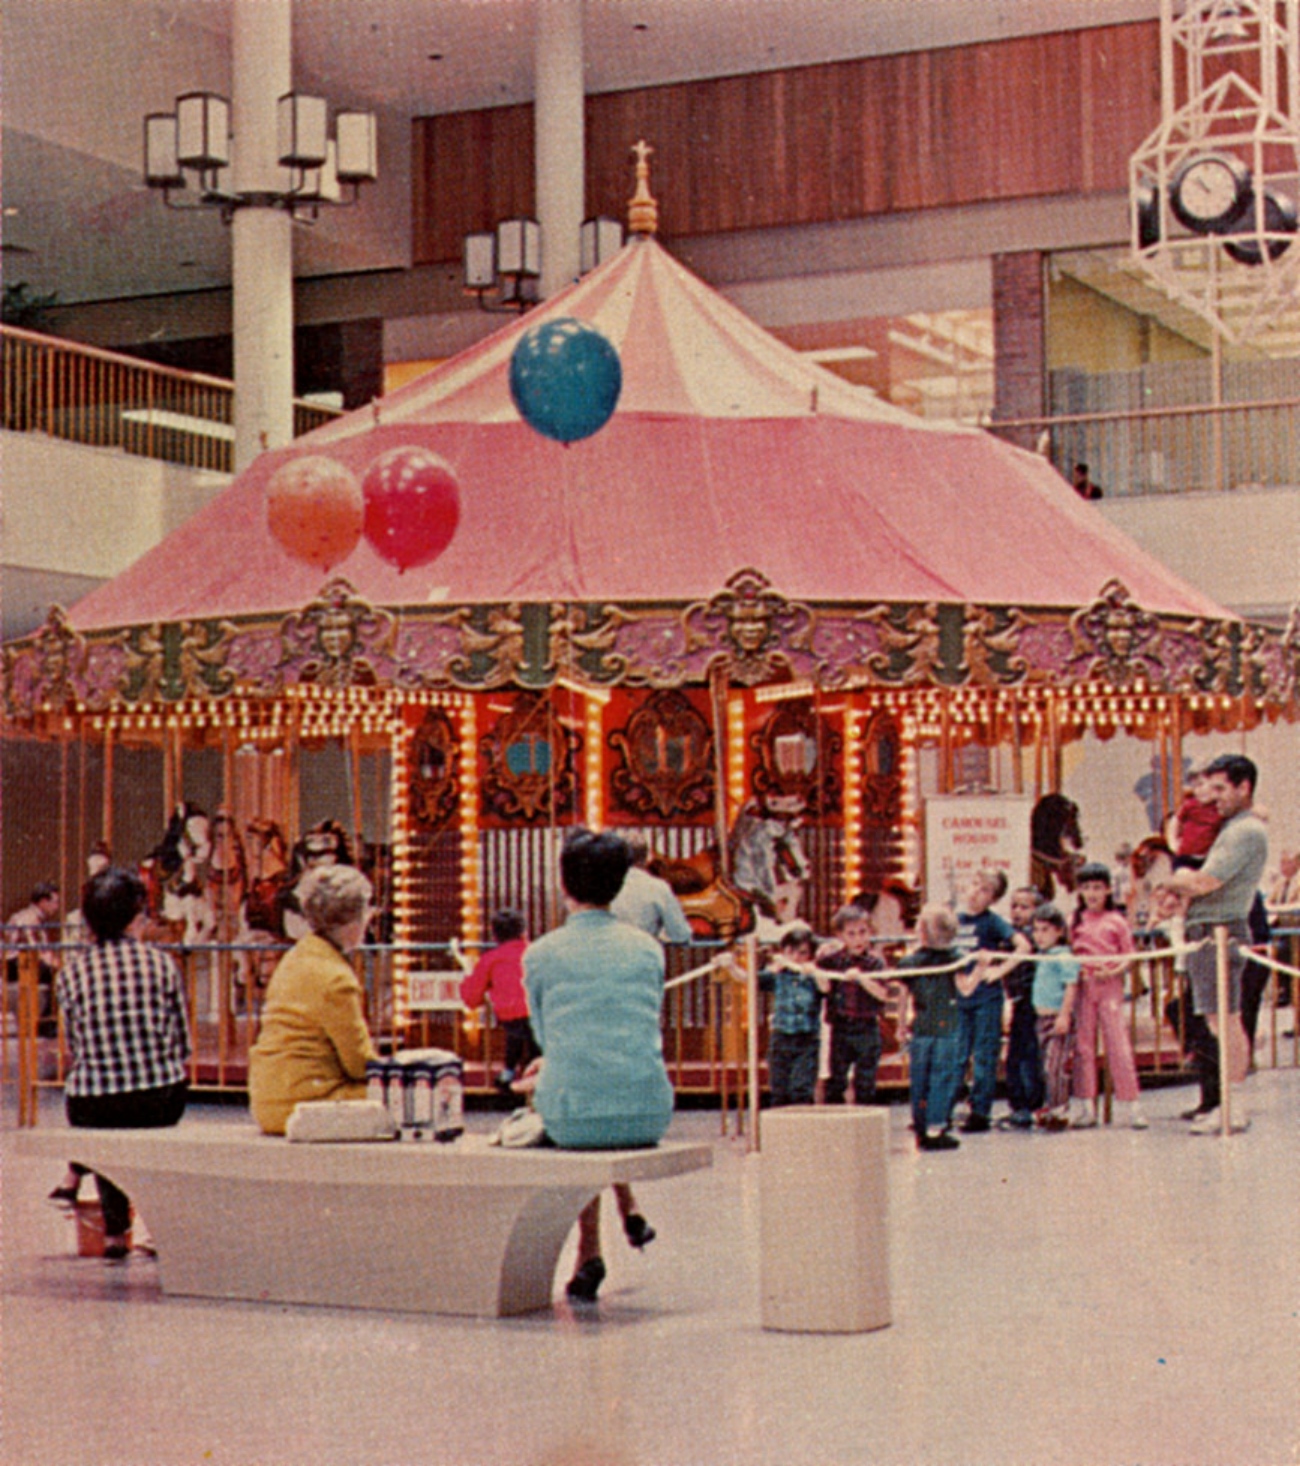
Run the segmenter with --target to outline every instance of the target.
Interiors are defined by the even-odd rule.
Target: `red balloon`
[[[278,466],[265,485],[268,529],[287,554],[326,571],[347,558],[355,549],[361,537],[364,515],[363,493],[353,474],[337,461],[318,455],[293,459]]]
[[[386,452],[371,465],[362,483],[365,506],[364,534],[379,555],[403,571],[430,563],[444,551],[454,535],[459,519],[459,485],[449,466],[434,453],[419,447],[399,447]]]

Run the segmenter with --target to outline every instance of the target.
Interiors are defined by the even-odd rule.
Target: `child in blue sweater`
[[[1077,994],[1080,963],[1072,957],[1067,938],[1068,922],[1057,907],[1045,903],[1038,908],[1033,921],[1033,941],[1041,956],[1035,966],[1032,995],[1044,1072],[1044,1105],[1037,1116],[1039,1127],[1055,1132],[1068,1128],[1074,1039],[1072,1021]]]

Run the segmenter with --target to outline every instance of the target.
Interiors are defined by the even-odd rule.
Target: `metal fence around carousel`
[[[363,986],[366,1020],[380,1053],[427,1046],[448,1048],[462,1057],[468,1091],[492,1092],[496,1075],[504,1065],[504,1036],[488,1006],[472,1012],[459,1003],[457,991],[463,971],[450,944],[363,945],[352,959]],[[192,1092],[237,1093],[246,1090],[248,1054],[256,1040],[267,983],[287,944],[214,943],[189,946],[154,943],[172,956],[181,971],[194,1047],[188,1073]],[[664,1053],[677,1092],[713,1096],[739,1104],[744,1093],[744,1012],[734,984],[719,976],[713,962],[723,943],[705,942],[666,948],[669,985],[664,1006]],[[80,947],[63,941],[32,941],[25,937],[5,945],[0,1020],[0,1083],[17,1085],[19,1125],[35,1124],[39,1089],[63,1087],[70,1061],[63,1025],[54,1003],[52,971]],[[395,971],[404,971],[408,1002],[395,1004]]]
[[[667,947],[667,983],[663,1019],[664,1056],[676,1093],[719,1102],[722,1127],[743,1131],[759,1100],[750,1076],[764,1087],[770,999],[758,996],[756,1028],[749,1024],[750,973],[756,960],[752,943],[703,942]],[[451,944],[365,945],[352,958],[364,988],[367,1023],[381,1053],[428,1045],[450,1049],[463,1058],[467,1091],[490,1093],[504,1062],[504,1036],[488,1008],[466,1011],[456,995],[462,970]],[[175,959],[182,973],[194,1045],[189,1078],[193,1092],[238,1093],[246,1090],[248,1053],[255,1042],[267,983],[285,944],[215,944],[187,947],[160,943]],[[46,974],[79,948],[75,943],[24,940],[5,945],[0,1013],[0,1085],[16,1084],[19,1126],[36,1124],[40,1089],[63,1087],[69,1065],[67,1043]],[[1185,1073],[1181,1034],[1166,1015],[1169,1003],[1182,989],[1172,956],[1142,955],[1129,966],[1129,1031],[1142,1073],[1167,1077]],[[1278,923],[1262,960],[1270,973],[1261,1006],[1270,1067],[1300,1067],[1300,1023],[1283,1029],[1280,1010],[1293,1005],[1295,973],[1300,969],[1300,917],[1299,913]],[[907,1055],[890,1038],[901,1016],[892,1004],[884,1018],[886,1044],[879,1077],[882,1090],[907,1087]],[[401,1010],[394,1002],[394,974],[403,969],[410,999]],[[1161,938],[1138,932],[1138,946],[1159,953]]]

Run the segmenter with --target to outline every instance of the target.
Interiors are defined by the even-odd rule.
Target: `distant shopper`
[[[1088,465],[1084,463],[1076,463],[1073,468],[1072,485],[1076,493],[1082,498],[1089,501],[1100,500],[1103,496],[1102,488],[1090,480]]]
[[[181,975],[170,956],[140,941],[134,932],[147,904],[144,884],[135,873],[111,866],[87,882],[80,906],[94,941],[75,952],[58,976],[56,990],[71,1054],[71,1065],[65,1088],[66,1117],[72,1127],[102,1129],[170,1127],[178,1123],[186,1105],[191,1047]],[[127,1196],[109,1180],[95,1176],[103,1214],[106,1259],[117,1260],[126,1257],[131,1208]],[[50,1200],[74,1205],[83,1168],[74,1166]]]
[[[41,882],[34,887],[28,903],[10,916],[5,924],[5,943],[11,951],[23,947],[39,949],[41,953],[38,959],[38,1021],[46,1032],[52,1024],[54,1008],[54,981],[58,965],[58,947],[61,937],[59,922],[61,899],[59,886],[52,882]],[[10,984],[18,981],[18,960],[12,954],[7,961],[7,976]]]
[[[672,943],[689,943],[692,938],[692,931],[677,896],[667,882],[648,872],[649,846],[644,836],[635,832],[624,837],[633,862],[620,891],[610,908],[615,916],[640,928],[660,940]]]

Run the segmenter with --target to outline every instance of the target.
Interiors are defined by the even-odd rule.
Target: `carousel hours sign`
[[[1030,819],[1033,799],[1027,795],[978,795],[931,796],[926,802],[925,827],[925,900],[950,903],[957,909],[969,880],[982,869],[1002,870],[1006,874],[1009,891],[1028,882],[1030,870]]]

